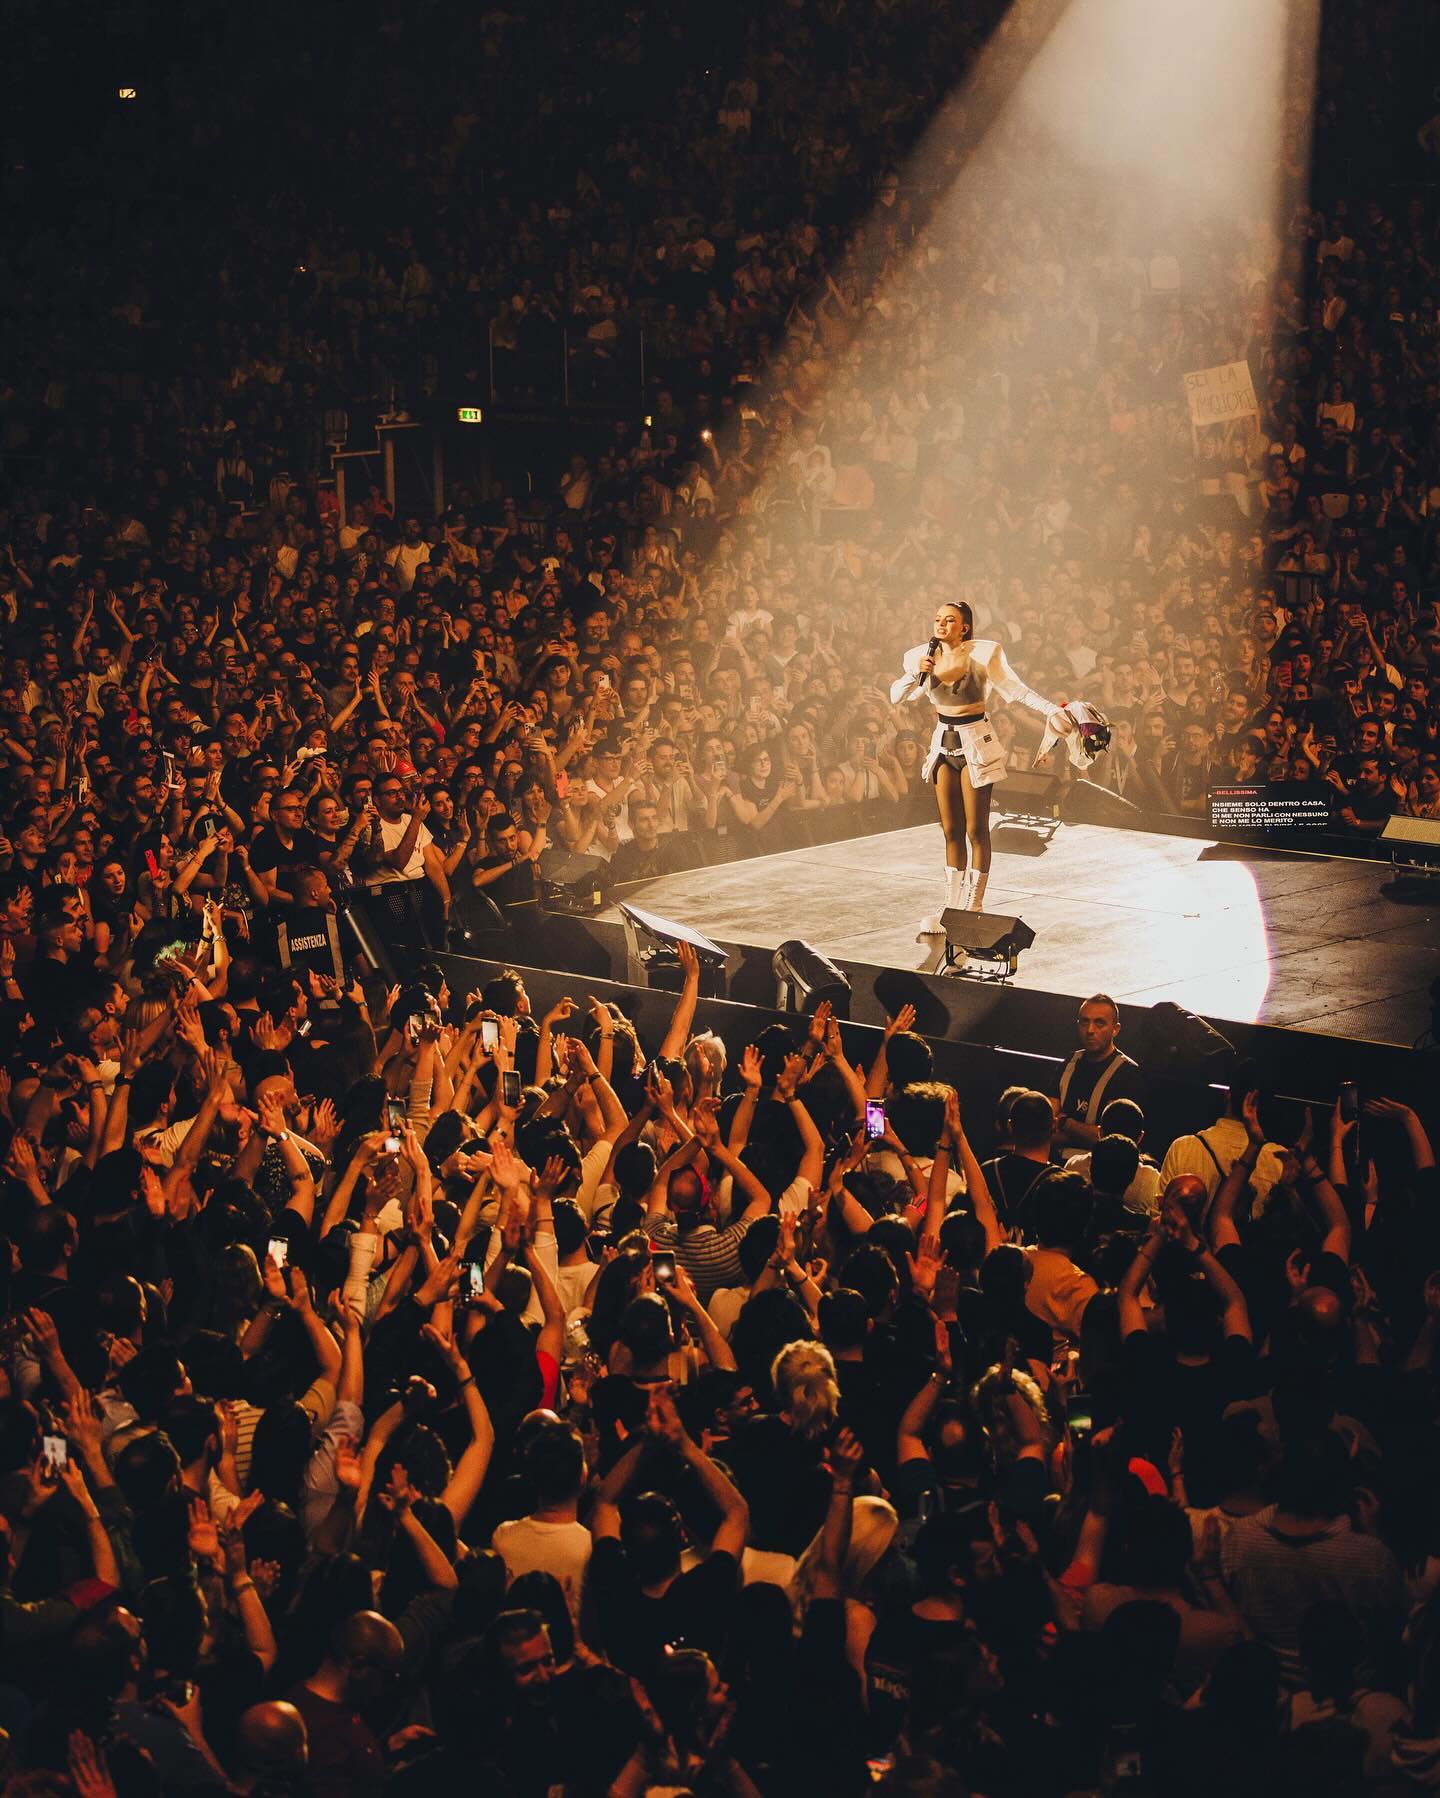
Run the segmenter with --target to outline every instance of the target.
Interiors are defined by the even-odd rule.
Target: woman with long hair
[[[937,608],[930,645],[918,645],[905,652],[902,675],[890,686],[892,705],[924,698],[936,709],[936,722],[921,777],[934,784],[946,850],[945,908],[982,909],[991,857],[989,822],[992,786],[1005,775],[1005,751],[985,709],[992,692],[1039,713],[1060,736],[1069,736],[1077,726],[1068,713],[1024,684],[1013,671],[998,640],[975,638],[972,609],[964,602],[945,602]],[[938,913],[923,920],[919,935],[939,935],[944,927]]]

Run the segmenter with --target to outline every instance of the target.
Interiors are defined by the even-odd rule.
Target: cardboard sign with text
[[[1182,378],[1192,423],[1195,427],[1225,424],[1235,419],[1247,416],[1258,416],[1259,408],[1248,364],[1242,361],[1185,373]]]

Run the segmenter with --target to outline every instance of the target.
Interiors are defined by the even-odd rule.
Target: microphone
[[[929,640],[927,655],[933,659],[940,645],[940,639],[936,636],[932,636]],[[933,672],[926,676],[922,676],[922,685],[925,680],[934,680]]]

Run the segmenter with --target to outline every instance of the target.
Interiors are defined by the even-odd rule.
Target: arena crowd
[[[964,597],[1041,692],[1101,705],[1116,733],[1092,777],[1146,812],[1203,817],[1208,787],[1233,779],[1326,787],[1340,831],[1376,835],[1393,811],[1440,818],[1436,218],[1423,184],[1440,132],[1402,105],[1412,6],[1327,8],[1314,151],[1291,114],[1286,149],[1313,198],[1290,218],[1275,282],[1250,224],[1212,225],[1174,290],[1086,176],[1056,185],[1022,157],[961,207],[940,204],[978,123],[962,104],[909,151],[977,55],[1001,88],[1037,49],[1031,13],[833,2],[682,24],[561,4],[544,21],[425,5],[349,32],[287,11],[283,70],[253,14],[214,24],[195,72],[86,127],[87,156],[6,171],[0,313],[15,356],[0,381],[0,1115],[5,1342],[0,1403],[0,1725],[6,1793],[431,1791],[478,1778],[496,1793],[1004,1793],[1405,1792],[1439,1787],[1435,1171],[1425,1120],[1385,1096],[1301,1121],[1237,1066],[1223,1117],[1172,1142],[1146,1140],[1147,1086],[1103,994],[1081,1007],[1076,1054],[1055,1092],[1008,1091],[994,1117],[942,1084],[904,1013],[867,1055],[826,1015],[747,1043],[697,1031],[694,964],[660,1041],[579,990],[538,1017],[513,971],[467,993],[415,955],[389,988],[354,951],[333,971],[282,966],[282,945],[366,888],[392,891],[429,945],[532,904],[556,852],[598,858],[617,882],[785,842],[797,821],[916,800],[924,748],[884,689],[941,598]],[[537,466],[452,479],[439,516],[365,491],[340,515],[326,445],[334,418],[417,417],[459,395],[543,413],[564,380],[581,405],[552,417]],[[1181,375],[1244,360],[1261,406],[1254,424],[1192,433]],[[1015,767],[1031,765],[1035,732],[1001,714]]]

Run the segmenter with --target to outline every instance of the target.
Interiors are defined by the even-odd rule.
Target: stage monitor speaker
[[[1072,782],[1061,804],[1061,817],[1065,823],[1085,823],[1110,826],[1134,825],[1141,815],[1139,806],[1083,777]]]
[[[556,847],[543,852],[538,866],[542,878],[544,907],[548,911],[575,915],[600,911],[607,901],[611,882],[609,864],[600,857],[572,853]]]
[[[999,811],[1035,817],[1060,818],[1064,782],[1057,776],[1038,771],[1020,770],[1010,772],[992,788],[995,806]]]

